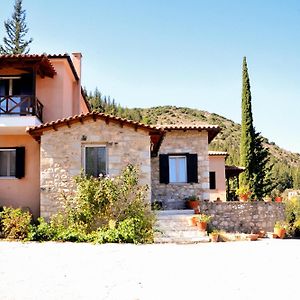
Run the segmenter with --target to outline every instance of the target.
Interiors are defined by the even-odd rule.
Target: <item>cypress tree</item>
[[[263,143],[263,139],[260,133],[255,133],[254,147],[255,149],[254,154],[254,158],[255,162],[253,172],[253,185],[252,190],[254,197],[261,200],[264,196],[268,195],[275,186],[273,183],[274,179],[272,177],[272,172],[273,164],[270,163],[270,156],[268,148],[264,147]]]
[[[251,99],[250,82],[248,72],[246,57],[244,57],[243,60],[242,88],[242,111],[241,130],[240,153],[240,162],[241,166],[245,167],[245,171],[240,175],[240,182],[242,186],[249,186],[250,189],[253,190],[253,176],[255,160],[254,156],[255,140],[255,133],[253,125],[252,109],[251,104]]]
[[[12,16],[12,18],[4,22],[5,29],[8,36],[3,38],[4,45],[0,45],[0,54],[27,54],[30,50],[29,45],[33,40],[31,37],[27,42],[24,38],[28,31],[27,25],[25,21],[26,15],[26,11],[22,9],[22,0],[15,0],[14,9]]]

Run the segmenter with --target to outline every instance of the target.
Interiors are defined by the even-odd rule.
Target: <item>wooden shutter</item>
[[[25,147],[17,147],[16,150],[16,172],[15,174],[16,178],[20,178],[19,179],[25,176]]]
[[[210,190],[211,189],[216,189],[216,173],[214,172],[209,172]]]
[[[188,154],[186,155],[187,159],[187,182],[190,183],[198,183],[198,159],[197,154]]]
[[[160,154],[159,157],[159,169],[160,183],[163,183],[168,184],[169,182],[169,156],[166,154]]]

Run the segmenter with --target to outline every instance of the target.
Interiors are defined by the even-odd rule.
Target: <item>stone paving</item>
[[[299,281],[300,253],[300,240],[275,240],[266,239],[256,242],[203,243],[186,245],[166,244],[140,245],[124,245],[110,244],[102,245],[59,243],[34,243],[0,242],[0,299],[104,299],[127,300],[193,299],[250,299],[300,299],[298,287]]]

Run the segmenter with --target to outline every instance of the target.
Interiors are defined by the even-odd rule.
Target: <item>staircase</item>
[[[181,243],[183,244],[190,243],[209,242],[209,238],[206,232],[201,232],[198,228],[194,226],[190,226],[188,223],[189,218],[194,215],[194,210],[165,210],[163,211],[157,211],[156,215],[157,219],[155,227],[155,232],[154,243]]]

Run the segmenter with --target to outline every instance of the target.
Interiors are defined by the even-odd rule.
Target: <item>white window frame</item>
[[[169,155],[168,160],[169,158],[169,183],[173,184],[182,183],[187,183],[187,157],[184,155]],[[180,181],[179,178],[180,178],[179,171],[180,173],[179,164],[177,160],[176,162],[176,168],[175,166],[176,172],[175,177],[175,181],[172,181],[171,178],[171,168],[170,159],[184,159],[185,164],[184,173],[185,171],[184,178],[185,176],[185,181]]]
[[[86,175],[86,149],[89,148],[105,148],[105,172],[107,176],[108,174],[108,148],[106,144],[84,144],[83,147],[83,152],[82,163],[84,172]]]
[[[10,172],[10,168],[12,163],[14,163],[15,168],[16,170],[16,161],[12,162],[10,158],[7,162],[6,171],[7,175],[5,176],[1,176],[0,174],[0,179],[15,179],[16,177],[15,175],[11,175]],[[16,156],[16,149],[14,148],[0,148],[0,152],[15,152],[15,158]]]

